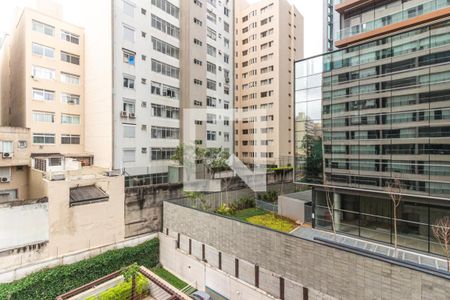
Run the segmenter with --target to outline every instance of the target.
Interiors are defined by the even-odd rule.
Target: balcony
[[[450,15],[450,1],[446,0],[432,0],[416,6],[404,8],[393,13],[367,22],[361,23],[347,27],[336,33],[336,46],[341,47],[346,46],[352,43],[402,29],[422,23],[440,18],[445,16]]]

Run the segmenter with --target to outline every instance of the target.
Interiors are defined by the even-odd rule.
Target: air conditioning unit
[[[8,177],[1,177],[1,181],[2,183],[6,183],[10,182],[10,178]]]
[[[57,172],[59,173],[51,173],[50,178],[51,181],[61,181],[65,180],[65,173],[61,172],[62,173]]]
[[[13,155],[13,153],[9,152],[3,152],[2,155],[3,158],[11,158]]]
[[[136,118],[135,113],[129,113],[129,118],[135,119]]]
[[[121,111],[120,116],[125,118],[129,115],[128,114],[126,111]]]

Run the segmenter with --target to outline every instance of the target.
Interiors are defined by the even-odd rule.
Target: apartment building
[[[402,200],[397,210],[398,245],[432,253],[442,254],[440,248],[431,231],[437,219],[450,214],[450,101],[449,97],[450,63],[450,28],[449,24],[450,2],[437,0],[429,1],[362,1],[348,0],[336,5],[335,9],[340,15],[341,30],[337,32],[335,43],[338,50],[297,62],[295,66],[296,72],[296,116],[306,114],[306,118],[298,123],[296,135],[296,181],[312,186],[314,203],[314,228],[331,229],[331,219],[326,200],[327,196],[333,199],[335,210],[335,229],[340,232],[389,243],[394,241],[392,194],[399,194]],[[302,130],[305,120],[312,121],[321,131],[321,135],[311,136]]]
[[[84,33],[83,29],[61,20],[61,11],[56,8],[45,13],[25,7],[12,33],[5,41],[3,46],[2,79],[2,125],[7,126],[30,128],[31,139],[30,143],[31,153],[60,153],[89,159],[89,155],[84,153],[84,109],[85,105],[84,92]]]
[[[201,147],[212,148],[220,147],[229,152],[233,153],[233,124],[232,120],[234,75],[234,0],[195,0],[193,1],[181,1],[180,5],[181,11],[181,56],[182,66],[180,71],[182,96],[183,118],[188,118],[189,109],[198,110],[197,119],[187,121],[193,123],[188,126],[195,126],[195,143]]]
[[[294,145],[293,140],[294,135],[293,122],[293,102],[294,80],[293,62],[303,58],[303,17],[294,6],[286,0],[279,1],[263,0],[251,5],[245,1],[238,1],[239,5],[236,11],[236,28],[235,35],[236,39],[235,64],[236,79],[235,90],[235,106],[239,111],[240,118],[235,125],[235,150],[237,157],[247,164],[263,164],[275,166],[290,165],[293,154]]]
[[[170,159],[180,142],[180,14],[179,1],[158,0],[146,1],[139,1],[117,0],[114,4],[113,24],[114,28],[114,49],[113,47],[114,67],[113,83],[114,95],[113,118],[114,122],[114,157],[113,168],[123,170],[127,176],[134,176],[144,183],[160,183],[167,182],[168,166],[172,163]]]
[[[0,127],[0,203],[17,199],[28,199],[28,177],[29,173],[31,149],[30,138],[30,130],[25,128],[9,127]]]

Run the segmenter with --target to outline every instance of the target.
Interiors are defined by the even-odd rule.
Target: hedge
[[[63,265],[52,268],[39,271],[19,280],[5,284],[0,284],[0,299],[21,300],[25,299],[30,300],[37,299],[35,300],[53,299],[57,296],[121,269],[134,263],[150,268],[155,267],[159,261],[159,240],[153,239],[137,246],[113,250],[108,251],[97,256],[69,265]]]
[[[132,283],[131,279],[127,281],[124,281],[113,287],[95,296],[92,296],[84,300],[108,300],[127,299],[131,298],[132,292]],[[142,297],[148,290],[149,282],[143,275],[139,274],[136,277],[136,290],[135,288],[137,298]]]

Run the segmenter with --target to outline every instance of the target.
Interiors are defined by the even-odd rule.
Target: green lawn
[[[297,226],[295,222],[287,218],[283,217],[277,215],[258,208],[250,208],[235,212],[231,217],[250,223],[270,228],[276,230],[284,232],[289,232],[293,230]]]
[[[248,218],[256,216],[261,215],[267,214],[267,211],[257,208],[247,208],[249,209],[245,209],[237,211],[232,215],[232,217],[239,219],[243,221],[247,221]]]
[[[188,284],[171,273],[165,269],[161,267],[157,267],[152,269],[153,272],[166,281],[176,288],[180,290],[187,286]]]

